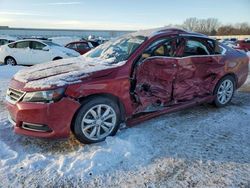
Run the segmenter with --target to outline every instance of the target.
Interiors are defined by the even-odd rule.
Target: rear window
[[[87,43],[77,43],[76,45],[78,50],[89,50],[90,48]]]

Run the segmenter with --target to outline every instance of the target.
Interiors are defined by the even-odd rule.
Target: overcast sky
[[[78,29],[118,29],[133,30],[164,26],[170,24],[181,24],[185,19],[190,17],[205,18],[213,17],[214,18],[218,18],[220,22],[225,23],[250,22],[250,0],[170,0],[172,1],[164,0],[81,0],[83,1],[75,0],[60,0],[56,1],[50,0],[0,0],[0,25],[4,25],[14,27],[39,28],[55,28]]]

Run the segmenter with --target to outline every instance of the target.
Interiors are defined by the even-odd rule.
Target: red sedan
[[[245,53],[230,48],[204,35],[177,29],[166,29],[152,30],[130,34],[110,41],[86,54],[80,57],[43,64],[20,71],[14,77],[11,82],[6,96],[10,122],[14,125],[14,131],[19,134],[40,137],[52,138],[67,137],[72,130],[77,139],[84,143],[93,143],[103,141],[108,136],[115,135],[122,121],[128,125],[132,125],[150,118],[203,103],[212,102],[218,107],[222,107],[230,103],[234,93],[247,79],[249,60]]]
[[[239,40],[237,43],[237,44],[236,48],[242,50],[247,51],[245,52],[250,51],[250,39],[246,39],[248,40]]]
[[[86,41],[75,41],[77,42],[72,42],[66,45],[65,47],[72,49],[78,52],[82,55],[88,52],[89,51],[94,48],[93,46],[90,42]]]

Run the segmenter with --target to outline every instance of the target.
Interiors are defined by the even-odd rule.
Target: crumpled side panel
[[[140,103],[136,111],[140,112],[144,111],[149,108],[151,109],[157,106],[167,106],[173,104],[177,104],[180,102],[184,102],[192,100],[197,97],[201,98],[212,94],[214,87],[218,81],[218,80],[223,74],[224,68],[223,70],[224,63],[220,63],[220,59],[216,57],[205,57],[199,56],[201,57],[173,58],[153,58],[144,62],[138,67],[136,72],[137,78],[137,82],[135,92],[137,95]]]
[[[217,63],[217,59],[212,59],[211,57],[205,58],[207,57],[189,57],[191,58],[187,58],[179,59],[178,64],[178,74],[174,83],[174,92],[173,96],[175,101],[185,101],[190,100],[196,97],[203,97],[212,93],[216,80],[222,69],[223,64],[219,64]]]
[[[137,69],[136,75],[137,79],[137,85],[135,91],[136,93],[139,97],[141,105],[143,106],[142,109],[153,104],[166,103],[172,100],[172,94],[173,80],[175,77],[176,73],[176,69],[173,65],[178,61],[174,59],[172,59],[156,58],[152,60],[148,60],[142,63]]]

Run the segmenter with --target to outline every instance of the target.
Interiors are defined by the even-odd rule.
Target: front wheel
[[[77,139],[81,142],[86,144],[99,142],[104,141],[106,137],[115,135],[119,127],[120,123],[120,111],[118,105],[112,100],[108,98],[100,97],[95,97],[90,100],[86,101],[81,108],[76,117],[73,129],[75,135]]]
[[[214,94],[216,97],[214,102],[217,107],[222,107],[226,105],[231,101],[235,91],[235,79],[231,76],[226,76],[220,80],[215,89]]]
[[[17,64],[14,58],[10,57],[7,57],[5,60],[5,64],[15,66]]]

